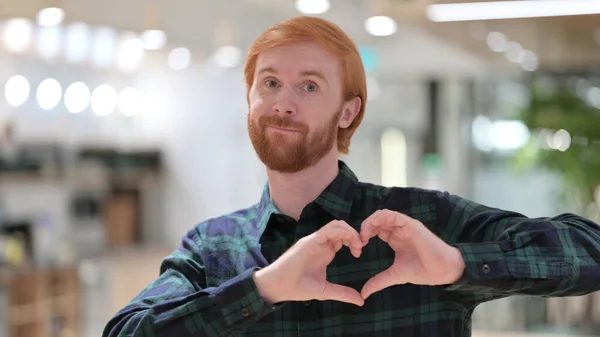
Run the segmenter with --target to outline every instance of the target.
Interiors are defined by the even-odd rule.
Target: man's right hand
[[[301,239],[274,262],[270,265],[254,273],[254,280],[263,299],[271,304],[286,301],[327,300],[335,300],[354,304],[360,306],[364,305],[364,300],[358,291],[352,288],[328,282],[326,278],[326,269],[342,246],[347,246],[353,255],[358,258],[361,254],[363,245],[358,232],[344,221],[334,220],[312,234]]]

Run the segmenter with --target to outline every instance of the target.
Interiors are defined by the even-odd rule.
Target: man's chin
[[[300,167],[294,163],[294,164],[283,162],[274,162],[272,163],[265,163],[266,168],[272,171],[278,172],[281,173],[296,173],[306,168],[304,167]]]
[[[262,159],[263,164],[270,170],[285,173],[293,173],[298,172],[306,168],[306,166],[303,159],[298,162],[299,158],[292,156],[290,152],[279,153],[277,152],[272,152],[267,156]]]

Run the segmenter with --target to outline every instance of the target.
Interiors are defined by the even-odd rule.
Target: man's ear
[[[339,128],[348,128],[352,123],[355,118],[359,112],[361,108],[362,103],[360,97],[355,97],[343,103],[342,110],[342,114],[339,123]]]

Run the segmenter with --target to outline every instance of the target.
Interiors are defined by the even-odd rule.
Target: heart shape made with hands
[[[463,274],[465,267],[464,259],[459,249],[449,245],[431,231],[419,221],[399,212],[383,209],[375,212],[362,222],[359,234],[363,247],[367,245],[371,238],[378,237],[389,245],[395,252],[395,257],[391,266],[372,277],[364,284],[360,293],[364,300],[372,294],[392,286],[409,283],[419,285],[427,285],[431,286],[451,284],[457,281]]]
[[[398,212],[384,209],[377,211],[363,221],[359,232],[344,221],[338,220],[332,221],[317,231],[301,239],[270,265],[254,273],[254,280],[260,293],[264,299],[271,303],[317,299],[324,300],[335,300],[363,306],[365,299],[374,293],[391,286],[408,283],[420,285],[435,285],[450,284],[459,279],[465,268],[461,252],[456,248],[448,245],[417,220]],[[359,258],[363,249],[375,235],[386,243],[396,252],[391,266],[372,277],[364,284],[360,293],[350,287],[329,282],[326,278],[326,269],[342,246],[347,246],[354,257]]]

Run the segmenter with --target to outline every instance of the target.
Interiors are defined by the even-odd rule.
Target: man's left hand
[[[391,247],[395,252],[395,258],[393,264],[387,269],[368,280],[362,288],[361,294],[364,299],[368,298],[371,294],[391,286],[408,283],[420,285],[442,285],[455,283],[462,275],[466,266],[461,253],[458,249],[447,244],[433,233],[419,221],[398,212],[383,209],[377,211],[362,222],[360,235],[364,246],[370,239],[377,236]]]

